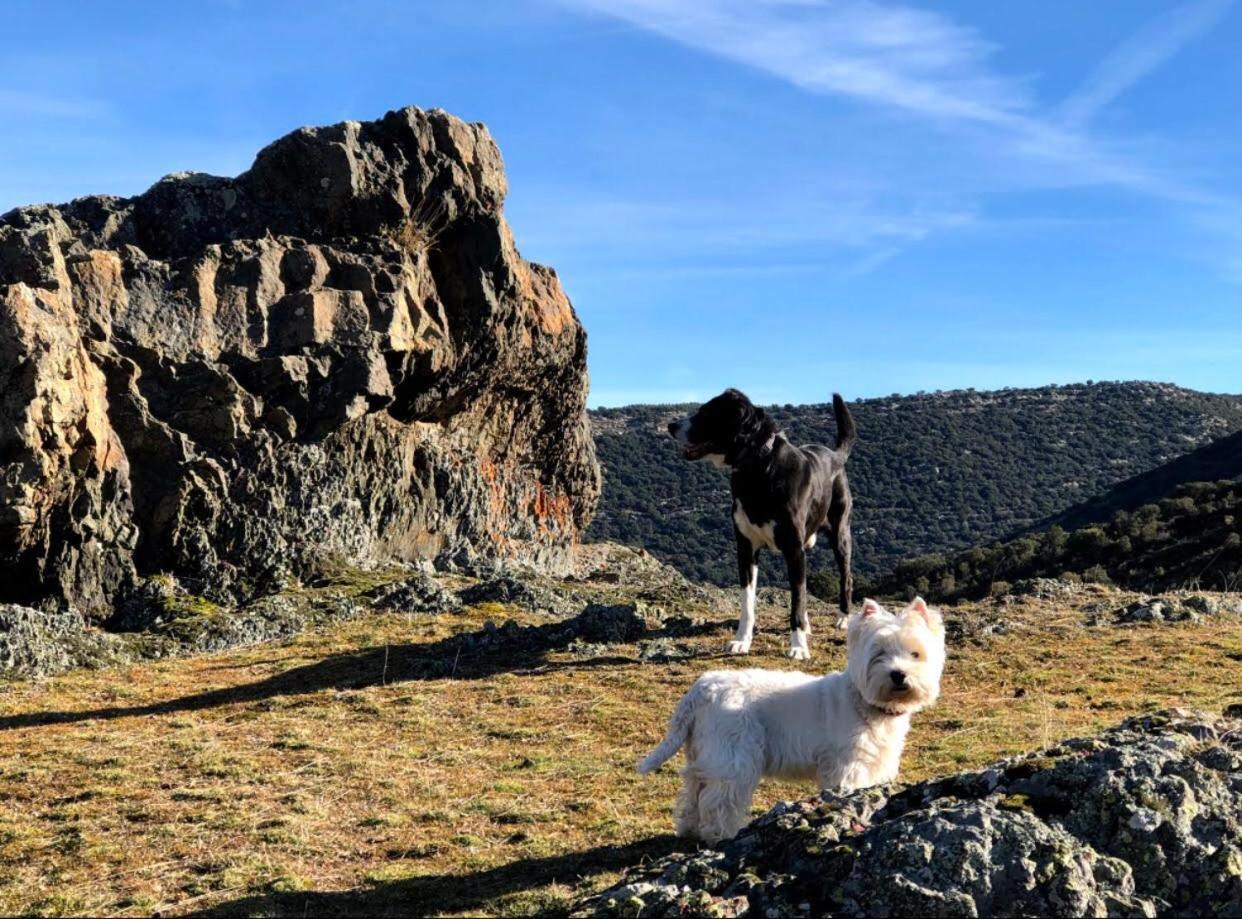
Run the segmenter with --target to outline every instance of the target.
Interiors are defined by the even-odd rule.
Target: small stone
[[[370,591],[373,606],[409,614],[428,614],[432,615],[460,611],[463,603],[455,593],[444,588],[432,577],[421,572],[402,581]]]
[[[639,659],[650,662],[662,662],[686,659],[692,655],[692,651],[688,646],[676,643],[666,638],[659,638],[640,643],[639,652]]]
[[[1220,605],[1214,598],[1198,595],[1185,598],[1182,602],[1183,606],[1187,607],[1193,612],[1208,616],[1215,615],[1220,611]]]
[[[1129,819],[1126,824],[1132,829],[1142,833],[1148,833],[1152,832],[1160,826],[1163,821],[1159,815],[1152,811],[1144,809],[1135,812]]]

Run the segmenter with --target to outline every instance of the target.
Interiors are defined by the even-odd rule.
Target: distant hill
[[[869,399],[851,403],[860,435],[848,468],[856,502],[854,527],[857,571],[872,576],[891,570],[900,559],[928,553],[946,553],[1018,534],[1099,496],[1113,487],[1242,429],[1242,396],[1205,394],[1162,383],[1104,383],[981,392],[971,390]],[[603,503],[587,535],[644,547],[694,579],[729,585],[735,580],[727,477],[717,469],[684,461],[663,430],[668,420],[691,406],[634,406],[592,412],[597,450],[604,472]],[[830,405],[770,407],[774,417],[793,441],[832,443],[836,438]],[[812,551],[811,570],[822,572],[832,566],[823,545]],[[766,578],[784,576],[769,558]],[[834,383],[848,391],[847,380]]]
[[[1040,531],[1056,524],[1067,529],[1075,529],[1094,523],[1108,521],[1116,512],[1132,510],[1167,496],[1177,486],[1188,483],[1238,479],[1242,474],[1242,431],[1217,440],[1159,467],[1123,481],[1097,497],[1063,511],[1035,528]]]
[[[1159,590],[1187,585],[1227,590],[1242,587],[1242,431],[1217,440],[1157,468],[1125,480],[1095,498],[1060,513],[1036,529],[1009,540],[946,555],[935,553],[904,560],[873,588],[881,594],[920,592],[935,600],[976,598],[1000,591],[1014,580],[1033,577],[1074,578],[1111,582],[1134,589]]]
[[[1158,591],[1182,587],[1232,591],[1242,587],[1242,482],[1224,481],[1183,484],[1159,501],[1116,513],[1106,524],[1092,524],[1069,532],[1058,526],[1003,543],[973,549],[947,556],[929,555],[903,562],[874,588],[881,594],[919,593],[939,601],[982,597],[992,593],[1003,593],[1014,580],[1037,577],[1054,577],[1113,583],[1137,590]]]

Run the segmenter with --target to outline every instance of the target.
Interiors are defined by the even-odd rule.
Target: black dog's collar
[[[736,464],[739,465],[746,461],[754,459],[761,460],[767,458],[773,451],[778,439],[784,439],[784,432],[777,431],[767,439],[763,445],[756,449],[746,448],[738,455]]]

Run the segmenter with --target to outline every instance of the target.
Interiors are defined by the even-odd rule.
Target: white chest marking
[[[767,547],[772,549],[776,548],[774,537],[774,521],[770,521],[762,526],[755,526],[746,514],[740,501],[735,501],[735,507],[733,518],[739,530],[749,541],[754,548]]]

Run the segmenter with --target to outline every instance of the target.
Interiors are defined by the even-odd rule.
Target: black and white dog
[[[785,559],[791,591],[790,658],[809,659],[810,625],[805,606],[806,578],[806,550],[815,544],[817,532],[827,526],[840,575],[839,606],[844,617],[849,615],[852,594],[850,513],[853,502],[844,467],[857,433],[850,413],[839,393],[833,399],[838,435],[836,450],[817,445],[795,446],[789,443],[770,416],[736,389],[728,389],[700,407],[694,415],[668,424],[669,433],[682,445],[685,458],[694,461],[704,459],[730,471],[739,576],[744,595],[737,633],[726,649],[730,654],[748,654],[754,627],[758,552],[764,548],[779,550]]]

